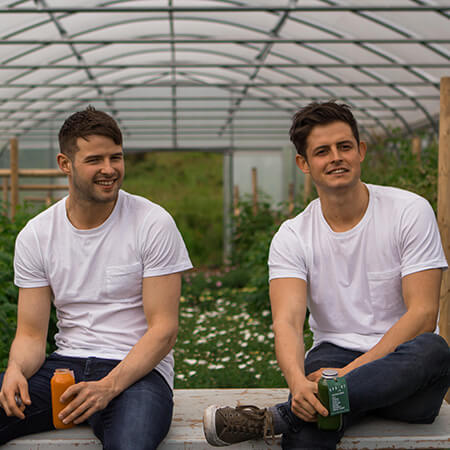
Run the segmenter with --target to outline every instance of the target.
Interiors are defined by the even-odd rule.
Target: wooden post
[[[289,216],[291,216],[294,209],[294,183],[289,183],[288,192],[288,210]]]
[[[440,94],[440,115],[439,138],[438,186],[438,222],[445,254],[448,262],[450,259],[450,155],[450,77],[441,77]],[[439,328],[441,336],[450,344],[450,271],[448,270],[443,273],[440,300],[440,313]],[[448,403],[450,403],[450,389],[445,398]]]
[[[257,168],[253,166],[252,171],[252,183],[253,203],[253,215],[256,215],[258,210],[258,200],[257,181]]]
[[[443,245],[447,261],[450,261],[450,77],[441,77],[440,96],[440,122],[439,131],[438,194],[438,221]],[[440,318],[439,325],[440,333],[450,344],[450,270],[443,272],[443,277],[440,300]],[[447,394],[447,401],[450,401],[450,394]]]
[[[304,174],[304,201],[305,203],[310,199],[312,190],[312,185],[311,176],[308,174]]]
[[[18,172],[19,168],[18,157],[18,143],[17,138],[12,138],[10,141],[10,153],[11,185],[11,219],[14,219],[15,214],[19,199],[19,181]]]
[[[450,161],[450,77],[441,77],[440,96],[440,115],[439,138],[438,186],[438,221],[445,254],[448,262],[450,258]],[[450,276],[449,269],[443,273],[440,300],[440,313],[439,328],[441,336],[450,344]],[[445,399],[450,404],[450,390],[448,390]]]
[[[3,206],[5,209],[5,214],[7,214],[6,210],[6,206],[8,202],[8,197],[9,181],[9,177],[5,176],[2,180],[3,198]]]
[[[239,186],[237,185],[234,186],[233,197],[233,206],[234,216],[238,217],[240,213],[239,202]]]
[[[414,136],[412,140],[412,153],[415,158],[416,158],[417,162],[420,162],[421,160],[421,149],[422,145],[421,138],[418,136]]]

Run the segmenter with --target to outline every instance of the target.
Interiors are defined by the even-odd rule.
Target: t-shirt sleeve
[[[49,286],[50,284],[46,274],[45,267],[42,258],[41,250],[39,246],[38,240],[31,225],[27,225],[18,235],[15,242],[14,265],[14,282],[18,287],[25,288],[31,288]]]
[[[436,268],[446,269],[448,266],[442,246],[439,230],[437,224],[436,218],[430,204],[425,199],[420,198],[407,207],[402,216],[401,223],[400,247],[402,266],[401,264],[402,277],[415,272]]]
[[[269,280],[280,278],[299,278],[307,281],[307,275],[308,273],[305,253],[299,237],[292,228],[285,222],[280,228],[272,240],[269,252],[269,258],[268,262],[269,268]]]
[[[181,235],[172,217],[164,209],[159,210],[157,219],[147,217],[148,220],[143,225],[141,233],[141,251],[143,263],[143,277],[160,276],[183,271],[193,267],[191,262],[185,245]]]

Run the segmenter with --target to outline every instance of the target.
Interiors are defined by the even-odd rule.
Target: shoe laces
[[[254,429],[254,431],[260,431],[262,422],[262,430],[263,438],[267,444],[270,437],[274,443],[275,440],[273,419],[272,415],[266,408],[262,409],[252,405],[240,405],[236,407],[236,411],[242,415],[247,417],[250,421],[244,421],[240,424],[242,428],[248,429],[251,433]]]

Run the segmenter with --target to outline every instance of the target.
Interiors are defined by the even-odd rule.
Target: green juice
[[[318,393],[319,399],[328,411],[330,410],[329,406],[329,402],[328,385],[327,380],[336,378],[338,374],[335,370],[326,369],[322,373],[322,377],[318,383]],[[340,429],[342,425],[342,414],[331,416],[324,416],[318,415],[317,425],[320,430],[329,431],[336,431]]]

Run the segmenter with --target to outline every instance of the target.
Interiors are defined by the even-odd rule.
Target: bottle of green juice
[[[329,402],[328,384],[328,380],[332,380],[338,377],[338,371],[331,369],[325,369],[322,373],[322,377],[318,383],[318,393],[319,399],[328,411],[330,411]],[[317,423],[319,430],[331,431],[335,431],[339,430],[342,426],[342,414],[338,414],[333,416],[324,416],[318,415]]]

